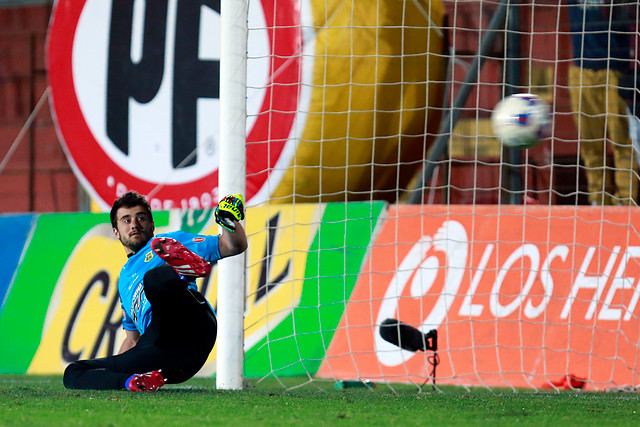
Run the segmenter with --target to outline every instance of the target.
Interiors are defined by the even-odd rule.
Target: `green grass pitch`
[[[0,375],[0,426],[133,426],[144,425],[167,426],[231,425],[235,426],[326,425],[365,426],[454,425],[604,426],[640,426],[640,396],[634,392],[614,392],[550,391],[465,389],[458,387],[442,387],[436,392],[426,385],[422,391],[414,385],[379,385],[374,389],[360,388],[336,390],[333,383],[317,381],[298,387],[301,379],[269,379],[261,381],[242,391],[216,391],[214,379],[193,379],[181,385],[168,385],[155,393],[132,393],[124,391],[81,391],[63,389],[60,376]]]

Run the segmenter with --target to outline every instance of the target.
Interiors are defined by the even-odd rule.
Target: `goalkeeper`
[[[240,222],[244,217],[244,203],[241,195],[230,195],[221,200],[215,212],[215,221],[222,226],[222,233],[217,236],[197,235],[181,231],[162,234],[154,238],[154,224],[150,206],[144,197],[135,192],[128,192],[116,200],[111,209],[111,222],[115,236],[121,241],[128,258],[120,273],[118,288],[123,314],[123,325],[126,335],[118,355],[73,362],[65,369],[63,381],[67,389],[126,389],[132,391],[155,391],[164,384],[184,382],[196,374],[205,363],[215,343],[217,330],[216,316],[206,299],[197,290],[195,279],[210,274],[212,264],[222,258],[242,253],[247,247],[246,233]]]

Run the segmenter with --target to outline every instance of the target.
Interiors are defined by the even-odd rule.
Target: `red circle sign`
[[[165,6],[139,10],[141,2],[133,2],[125,26],[124,36],[130,36],[131,45],[124,50],[114,44],[112,17],[116,16],[113,3],[102,0],[58,0],[53,11],[47,42],[47,62],[52,113],[65,152],[78,179],[106,210],[121,193],[132,189],[150,196],[152,207],[156,209],[209,207],[217,203],[218,169],[217,130],[211,127],[212,116],[219,110],[214,87],[200,88],[197,79],[180,78],[179,72],[188,77],[202,64],[215,70],[215,61],[204,61],[216,56],[220,46],[211,46],[211,37],[199,35],[191,63],[181,44],[185,38],[184,20],[195,19],[200,32],[215,30],[219,15],[196,2],[198,16],[188,15],[187,7],[174,0],[165,0]],[[263,0],[258,12],[265,25],[250,31],[249,52],[251,58],[251,34],[260,34],[259,41],[267,50],[262,68],[263,76],[253,111],[248,110],[252,124],[247,136],[246,199],[251,200],[265,185],[270,171],[275,167],[290,136],[299,103],[302,42],[298,0],[278,0],[277,12],[274,0]],[[194,135],[196,147],[191,151],[198,159],[187,166],[171,164],[172,145],[176,143],[175,128],[184,117],[195,117],[195,126],[182,126]],[[110,61],[111,56],[123,53],[130,70],[146,68],[157,77],[158,85],[150,89],[149,77],[132,73],[113,78],[119,72]],[[150,49],[148,24],[154,20],[166,23],[167,27],[160,32],[161,49]],[[109,118],[107,100],[114,93],[118,94],[125,112],[125,121]],[[120,145],[108,136],[109,126],[118,128],[126,143]],[[147,67],[149,58],[155,59],[159,66]],[[178,95],[191,103],[177,103]],[[153,95],[143,100],[145,90]],[[209,92],[199,97],[198,89]]]

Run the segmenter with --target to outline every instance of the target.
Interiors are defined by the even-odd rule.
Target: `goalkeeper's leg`
[[[150,271],[145,277],[145,292],[153,308],[153,315],[150,325],[135,346],[122,354],[103,358],[73,362],[66,368],[63,379],[65,387],[75,389],[124,389],[126,380],[132,375],[161,370],[168,383],[178,383],[188,380],[203,366],[215,343],[217,330],[217,323],[212,309],[201,294],[187,288],[187,284],[167,265]]]
[[[202,333],[199,338],[178,346],[172,346],[170,342],[164,340],[162,345],[158,345],[159,334],[155,329],[156,324],[152,321],[150,328],[140,339],[135,347],[122,354],[96,359],[82,360],[69,364],[65,370],[63,379],[64,387],[71,389],[104,389],[117,390],[126,388],[126,382],[132,375],[146,373],[160,369],[167,383],[180,383],[187,380],[197,373],[204,364],[215,342],[216,330],[215,318],[211,312],[211,322],[202,322],[198,328]]]

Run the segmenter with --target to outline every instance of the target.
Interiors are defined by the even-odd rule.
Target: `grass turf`
[[[317,382],[297,388],[286,388],[277,380],[265,380],[243,391],[217,391],[214,379],[193,379],[181,385],[168,385],[155,393],[132,393],[124,391],[81,391],[63,389],[60,376],[36,376],[0,375],[0,426],[73,426],[80,425],[103,426],[155,425],[164,427],[182,425],[232,425],[236,426],[331,425],[385,426],[390,425],[515,425],[608,425],[623,426],[640,425],[640,399],[637,393],[618,393],[562,391],[546,391],[542,392],[474,389],[470,391],[455,387],[442,387],[439,392],[426,388],[421,393],[416,386],[395,385],[391,388],[381,385],[374,389],[360,388],[335,390],[331,382]],[[285,386],[296,385],[296,379],[283,379]]]

